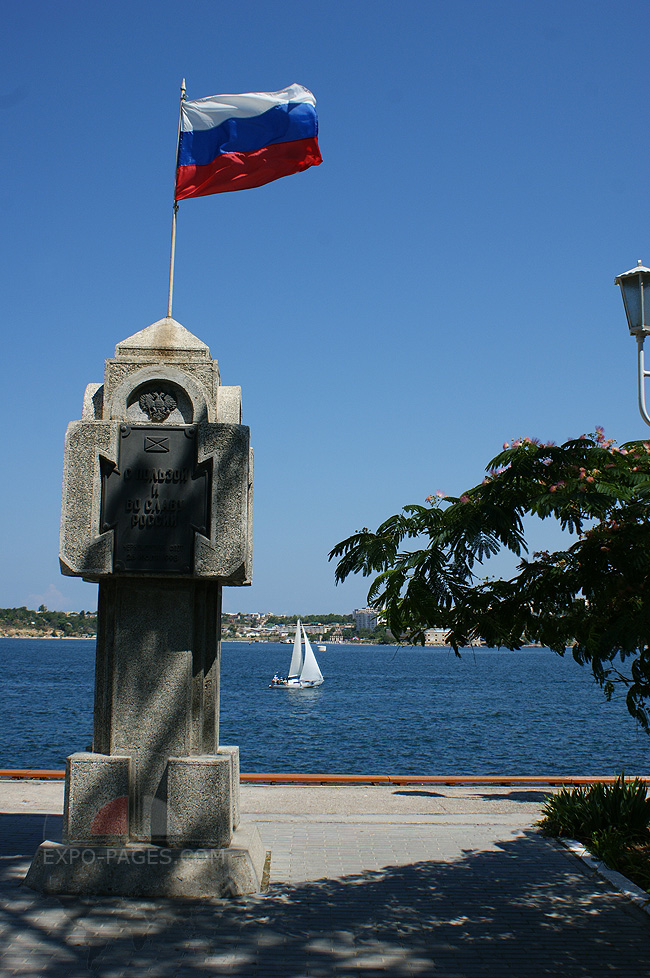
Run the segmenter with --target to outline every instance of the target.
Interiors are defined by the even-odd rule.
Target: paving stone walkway
[[[0,783],[0,948],[0,975],[118,978],[152,975],[161,978],[202,978],[219,975],[295,978],[418,976],[441,978],[534,978],[538,976],[647,978],[650,973],[650,919],[553,841],[543,839],[532,829],[542,793],[511,790],[443,788],[432,791],[397,791],[393,788],[257,788],[243,792],[243,809],[257,822],[265,844],[272,852],[271,883],[267,894],[233,901],[183,901],[56,898],[38,896],[20,885],[32,853],[45,834],[51,838],[60,826],[60,801],[53,786],[21,788],[21,799]]]

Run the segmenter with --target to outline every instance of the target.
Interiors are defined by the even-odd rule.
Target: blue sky
[[[25,2],[5,9],[1,68],[5,138],[2,255],[4,324],[2,350],[3,452],[0,605],[94,608],[96,587],[58,574],[58,532],[63,438],[67,421],[79,418],[85,384],[103,379],[103,362],[118,341],[165,315],[178,93],[184,75],[189,99],[225,92],[273,91],[297,81],[314,91],[318,104],[323,165],[258,189],[180,203],[173,316],[210,346],[225,384],[239,384],[256,454],[254,583],[251,589],[226,589],[224,610],[295,612],[348,611],[364,602],[368,583],[359,578],[336,588],[327,555],[333,544],[439,489],[455,494],[481,480],[484,466],[506,440],[524,434],[559,441],[602,425],[619,442],[648,434],[636,408],[635,354],[613,277],[642,259],[649,264],[646,178],[650,150],[646,106],[649,3],[505,0],[304,2],[286,9],[269,2],[111,0],[109,4]]]

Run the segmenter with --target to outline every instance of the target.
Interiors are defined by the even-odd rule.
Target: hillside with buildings
[[[393,641],[382,626],[378,624],[377,613],[369,609],[364,608],[347,615],[340,614],[279,616],[271,613],[264,614],[224,613],[222,624],[222,638],[226,641],[255,641],[284,642],[292,640],[299,617],[308,636],[315,641],[336,644],[362,641],[380,643]]]
[[[9,638],[95,638],[97,629],[97,613],[84,611],[74,612],[51,611],[42,604],[36,612],[24,606],[17,608],[0,609],[0,637]]]
[[[382,624],[375,609],[360,608],[349,614],[294,615],[284,616],[267,613],[222,613],[222,640],[227,641],[256,642],[285,642],[293,640],[297,619],[301,620],[310,639],[318,643],[343,644],[358,642],[390,645],[395,640]],[[97,613],[87,611],[73,612],[51,611],[42,604],[37,611],[25,607],[0,609],[0,638],[94,638],[97,630]],[[429,629],[425,634],[427,645],[446,646],[446,633],[439,629]]]

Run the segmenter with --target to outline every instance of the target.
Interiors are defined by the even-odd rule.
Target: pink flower
[[[503,444],[503,448],[504,450],[509,448],[510,446],[508,442],[504,442]]]

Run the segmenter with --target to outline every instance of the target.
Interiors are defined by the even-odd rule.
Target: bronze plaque
[[[118,465],[114,467],[102,459],[102,488],[101,531],[114,530],[113,569],[116,573],[180,574],[185,575],[193,573],[194,532],[206,533],[208,522],[209,474],[207,466],[196,466],[196,427],[121,425]]]

